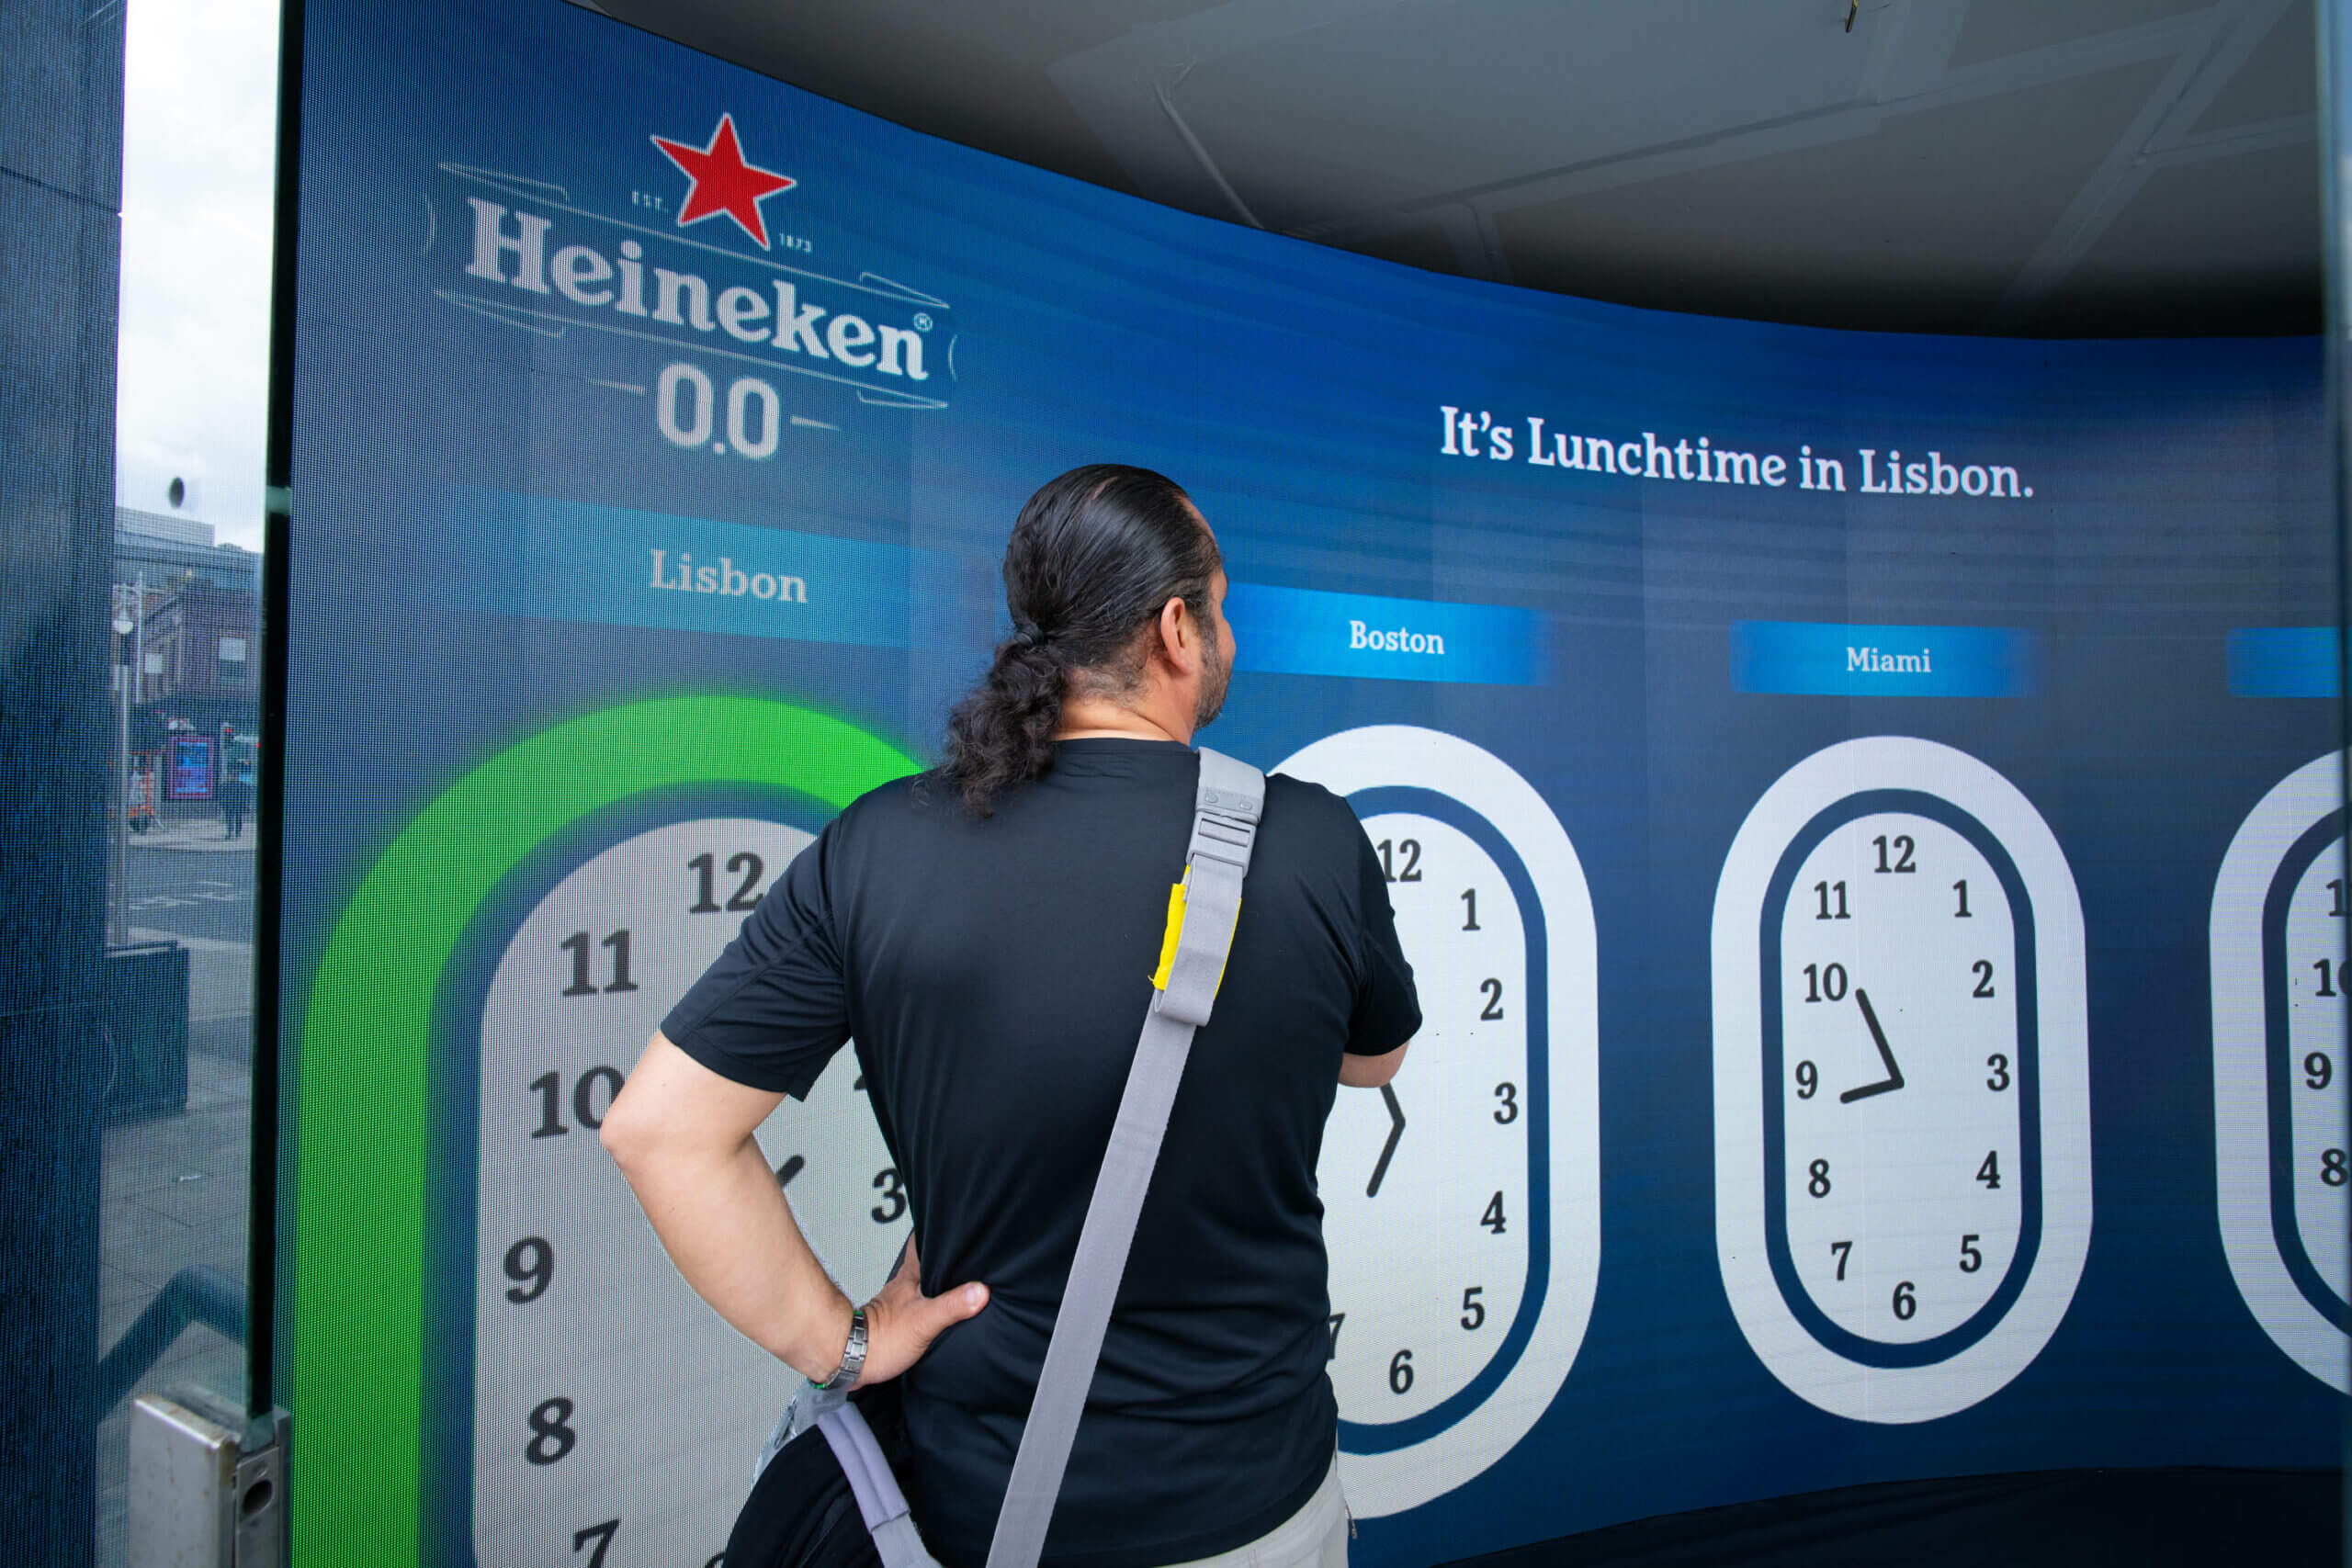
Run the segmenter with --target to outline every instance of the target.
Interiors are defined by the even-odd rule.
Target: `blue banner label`
[[[2041,686],[2040,639],[2030,632],[1999,627],[1763,621],[1735,622],[1730,634],[1731,681],[1736,692],[1786,694],[1990,697],[2032,695]]]
[[[1230,590],[1224,608],[1235,629],[1239,670],[1412,681],[1527,685],[1540,683],[1544,672],[1545,623],[1537,612],[1512,606],[1447,603],[1236,583]]]

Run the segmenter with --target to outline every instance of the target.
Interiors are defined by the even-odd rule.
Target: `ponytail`
[[[939,776],[958,792],[966,807],[978,817],[990,816],[997,796],[1049,771],[1065,701],[1074,689],[1114,696],[1130,694],[1141,685],[1146,659],[1141,635],[1171,596],[1182,599],[1197,617],[1208,618],[1208,584],[1219,563],[1216,545],[1183,491],[1159,473],[1119,465],[1092,465],[1067,472],[1039,490],[1022,509],[1008,546],[1002,573],[1015,633],[997,648],[986,678],[953,710]]]

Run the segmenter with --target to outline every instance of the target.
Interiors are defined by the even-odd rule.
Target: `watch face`
[[[1748,817],[1727,863],[1715,913],[1719,1253],[1736,1312],[1751,1343],[1783,1382],[1824,1408],[1862,1419],[1903,1422],[1949,1414],[1996,1391],[2036,1355],[2071,1297],[2088,1235],[2087,1109],[2080,919],[2071,875],[2041,818],[2006,780],[1960,753],[1915,739],[1850,741],[1792,769]]]
[[[704,971],[812,835],[798,827],[729,815],[673,821],[617,838],[545,883],[503,944],[481,1006],[472,1258],[471,1542],[477,1562],[570,1562],[572,1542],[608,1529],[609,1561],[705,1564],[725,1546],[757,1451],[797,1380],[789,1369],[728,1326],[678,1276],[596,1135],[605,1112],[666,1011]],[[815,1252],[852,1292],[879,1288],[909,1228],[906,1197],[863,1094],[853,1051],[844,1046],[804,1103],[786,1099],[756,1136]],[[659,1464],[646,1462],[648,1432],[662,1433]]]
[[[2242,1295],[2271,1339],[2309,1372],[2341,1391],[2352,1391],[2347,1364],[2347,1224],[2352,1224],[2352,1189],[2347,1189],[2345,983],[2346,897],[2346,830],[2339,759],[2329,755],[2296,771],[2256,807],[2232,842],[2216,889],[2211,922],[2218,1198],[2225,1253]]]
[[[1567,836],[1531,786],[1492,755],[1452,736],[1406,726],[1350,730],[1310,746],[1275,770],[1326,784],[1356,809],[1379,859],[1425,1019],[1396,1077],[1382,1089],[1340,1089],[1317,1166],[1330,1274],[1331,1375],[1340,1404],[1340,1470],[1354,1511],[1370,1517],[1420,1505],[1477,1474],[1521,1438],[1566,1379],[1588,1320],[1599,1258],[1594,941],[1589,897]]]

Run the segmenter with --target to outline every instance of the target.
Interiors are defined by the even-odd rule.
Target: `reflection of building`
[[[139,587],[143,613],[134,635],[120,638],[120,663],[139,666],[130,682],[134,694],[131,746],[137,752],[153,750],[174,728],[217,736],[224,724],[248,735],[258,728],[260,556],[236,547],[212,543],[212,525],[184,518],[116,508],[115,582]]]

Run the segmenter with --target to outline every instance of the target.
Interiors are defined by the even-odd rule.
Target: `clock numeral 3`
[[[1507,1125],[1516,1121],[1520,1113],[1516,1097],[1516,1088],[1511,1082],[1497,1084],[1494,1093],[1499,1103],[1492,1114],[1495,1123]]]
[[[1986,1080],[1986,1088],[1996,1092],[2006,1090],[2012,1082],[2007,1056],[2000,1053],[1995,1053],[1987,1056],[1986,1065],[1995,1075]]]
[[[874,1221],[879,1224],[889,1224],[907,1213],[908,1201],[899,1175],[895,1168],[886,1168],[876,1175],[871,1185],[882,1194],[882,1202],[873,1207],[869,1212]]]

